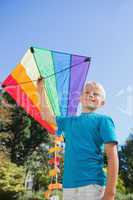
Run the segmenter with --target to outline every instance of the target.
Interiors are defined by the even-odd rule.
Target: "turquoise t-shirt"
[[[63,133],[65,140],[64,168],[63,181],[63,188],[73,188],[87,185],[92,184],[98,184],[102,186],[106,184],[106,177],[103,170],[103,145],[107,143],[112,143],[112,142],[117,144],[117,142],[114,123],[110,117],[96,113],[93,112],[89,113],[83,113],[79,116],[75,116],[65,117],[57,116],[56,119],[57,127],[58,125],[57,135],[61,135]]]

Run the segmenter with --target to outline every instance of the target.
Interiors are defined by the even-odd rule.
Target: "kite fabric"
[[[88,71],[90,64],[90,58],[88,57],[76,55],[45,49],[30,47],[20,62],[3,83],[4,90],[10,95],[12,96],[19,106],[20,106],[30,115],[44,127],[49,132],[54,135],[56,128],[53,124],[49,124],[49,123],[42,119],[41,114],[39,103],[39,98],[37,90],[37,80],[42,77],[45,82],[44,86],[45,84],[44,90],[49,108],[53,114],[60,116],[67,116],[76,115],[79,102],[79,98],[83,87],[87,77]]]

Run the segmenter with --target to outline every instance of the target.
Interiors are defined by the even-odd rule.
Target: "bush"
[[[24,174],[24,169],[23,167],[19,167],[15,164],[10,162],[10,160],[5,157],[4,154],[1,153],[0,156],[0,161],[1,159],[0,166],[0,199],[4,200],[8,200],[17,199],[20,192],[24,192],[24,178],[25,172]]]
[[[45,197],[44,193],[46,192],[41,191],[37,192],[27,191],[21,196],[16,200],[46,200]],[[55,190],[52,192],[52,196],[56,195],[55,196],[57,195],[59,198],[59,200],[62,200],[63,199],[62,192],[60,191]]]
[[[124,185],[124,183],[121,177],[119,175],[117,183],[117,192],[123,194],[127,193],[126,192],[126,189]]]
[[[116,200],[133,200],[133,194],[128,193],[130,194],[117,193],[116,196]]]

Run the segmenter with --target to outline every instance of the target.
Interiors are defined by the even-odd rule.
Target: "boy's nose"
[[[93,98],[95,96],[93,95],[95,94],[91,93],[90,92],[89,97]]]
[[[93,96],[89,96],[89,99],[92,100],[95,98]]]

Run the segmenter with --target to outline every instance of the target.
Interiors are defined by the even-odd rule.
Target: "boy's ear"
[[[105,101],[102,101],[101,104],[102,107],[105,103]]]

